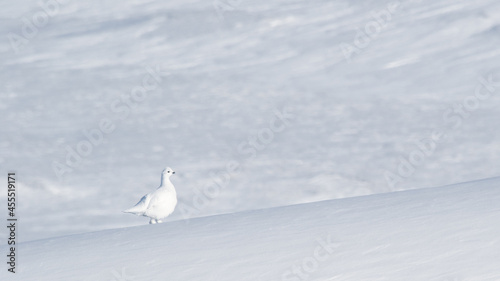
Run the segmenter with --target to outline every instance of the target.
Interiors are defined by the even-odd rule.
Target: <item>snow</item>
[[[14,277],[1,270],[0,275],[1,280],[43,281],[48,280],[103,281],[218,280],[266,281],[289,280],[315,280],[330,281],[345,280],[370,281],[374,280],[443,281],[496,281],[500,279],[500,249],[499,226],[500,177],[447,186],[325,201],[178,221],[80,234],[23,243],[19,246],[19,271]]]
[[[177,197],[174,185],[171,183],[170,178],[175,172],[170,167],[166,167],[162,172],[160,186],[154,191],[143,196],[139,202],[135,206],[124,211],[126,213],[130,213],[141,216],[145,216],[150,218],[150,224],[153,224],[161,222],[173,212],[177,203]]]
[[[0,174],[16,171],[18,197],[17,274],[0,269],[0,280],[129,281],[202,280],[445,281],[500,281],[499,204],[500,129],[499,107],[500,3],[494,0],[306,1],[103,0],[97,3],[65,0],[0,2],[0,111]],[[179,203],[163,224],[145,225],[145,219],[121,213],[157,183],[157,173],[167,162],[177,168],[175,183]],[[7,227],[0,227],[0,253],[7,253]],[[5,192],[0,192],[0,205],[5,206]]]

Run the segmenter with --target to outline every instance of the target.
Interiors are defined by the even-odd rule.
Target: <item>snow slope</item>
[[[224,172],[227,164],[236,161],[242,166],[220,194],[189,216],[194,217],[447,184],[499,176],[500,100],[497,90],[463,116],[447,112],[470,98],[481,84],[479,78],[491,76],[499,81],[500,2],[496,0],[403,0],[371,40],[363,40],[362,32],[395,1],[375,0],[358,1],[344,0],[279,0],[269,1],[191,0],[153,1],[119,0],[86,1],[59,0],[59,9],[16,54],[7,36],[12,33],[22,34],[24,24],[43,12],[38,0],[20,0],[0,2],[0,176],[11,170],[17,171],[20,185],[19,214],[22,222],[19,240],[26,241],[55,236],[144,224],[144,219],[125,216],[120,212],[158,184],[158,175],[167,164],[179,173],[172,180],[178,189],[179,203],[190,207],[203,188],[214,182],[212,174]],[[400,163],[420,147],[415,142],[429,139],[437,128],[449,133],[413,172],[392,186],[385,179],[386,170],[397,174]],[[99,129],[102,120],[111,120],[116,128],[99,142],[66,173],[59,178],[54,171],[53,163],[66,163],[69,154],[87,139],[86,133]],[[148,91],[145,99],[129,104],[125,101],[149,73],[147,69],[158,67],[163,74],[156,88]],[[289,125],[269,137],[270,124],[285,107],[290,109]],[[362,47],[347,61],[340,44],[355,45],[358,38]],[[183,218],[183,212],[172,213],[172,221]],[[0,237],[6,237],[6,230],[0,227]],[[265,140],[251,145],[259,135]],[[6,194],[0,191],[0,203]]]
[[[292,280],[355,281],[500,281],[500,235],[500,207],[500,177],[442,187],[342,199],[207,217],[167,223],[102,231],[22,243],[19,249],[19,271],[14,278],[0,270],[0,280],[46,281],[122,281],[191,281],[198,280],[211,281],[257,280],[266,281]]]

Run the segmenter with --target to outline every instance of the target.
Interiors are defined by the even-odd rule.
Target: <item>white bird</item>
[[[122,212],[148,217],[150,218],[150,224],[161,223],[163,219],[170,215],[174,210],[177,203],[177,198],[174,186],[170,180],[170,176],[176,173],[171,168],[167,167],[162,171],[161,183],[159,187],[154,191],[143,196],[139,202],[133,207]]]

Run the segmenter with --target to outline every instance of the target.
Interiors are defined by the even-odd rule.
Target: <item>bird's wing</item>
[[[155,196],[151,196],[151,197],[147,206],[146,205],[146,210],[155,208],[158,204],[161,204],[162,199],[163,201],[163,196],[161,196],[162,194],[157,192],[153,192],[155,193]]]
[[[141,199],[135,206],[124,211],[122,212],[128,213],[132,213],[140,215],[144,213],[148,206],[151,199],[151,193],[149,193],[142,197]]]

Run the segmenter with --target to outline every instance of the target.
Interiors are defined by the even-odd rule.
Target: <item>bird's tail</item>
[[[124,213],[129,213],[137,215],[142,215],[142,212],[138,212],[137,210],[134,210],[134,208],[131,208],[129,209],[121,211]]]

